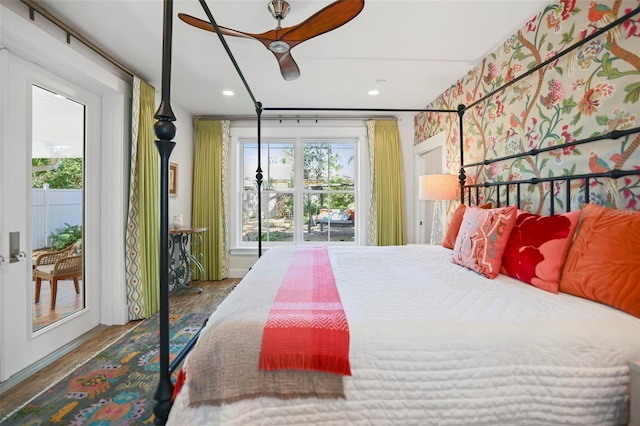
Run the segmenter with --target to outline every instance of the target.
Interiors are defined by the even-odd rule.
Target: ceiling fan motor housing
[[[268,5],[268,9],[269,11],[275,19],[280,20],[284,19],[288,13],[290,9],[288,2],[281,0],[271,0]]]

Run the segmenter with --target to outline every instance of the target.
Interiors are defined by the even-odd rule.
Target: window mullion
[[[303,224],[304,219],[303,216],[304,210],[303,206],[304,202],[304,178],[303,169],[304,165],[303,160],[303,145],[302,141],[299,137],[295,139],[294,154],[295,159],[294,164],[294,227],[295,231],[294,236],[294,240],[295,244],[302,244]]]

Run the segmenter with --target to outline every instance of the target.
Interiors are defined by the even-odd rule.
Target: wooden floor
[[[73,280],[59,280],[58,285],[55,308],[51,310],[51,287],[50,282],[44,280],[41,286],[40,300],[36,304],[35,300],[32,306],[33,314],[33,331],[36,331],[70,315],[84,308],[84,284],[82,280],[79,280],[80,293],[76,295]],[[34,290],[35,295],[35,282],[33,282]]]
[[[0,419],[23,404],[52,383],[64,377],[77,366],[114,341],[127,331],[138,325],[140,321],[133,321],[123,326],[101,326],[94,330],[93,335],[90,339],[61,358],[48,365],[18,384],[0,394]],[[197,291],[187,290],[180,290],[170,295],[170,313],[212,312],[218,303],[218,297],[214,287],[223,284],[240,282],[240,279],[226,279],[222,281],[210,282],[194,282],[193,285],[203,288],[203,293],[198,295]]]

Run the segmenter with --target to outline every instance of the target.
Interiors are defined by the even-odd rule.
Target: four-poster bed
[[[280,389],[277,374],[258,372],[259,345],[271,305],[288,273],[287,267],[297,255],[294,246],[268,250],[206,324],[186,364],[186,381],[172,409],[170,376],[192,345],[169,366],[168,343],[168,258],[161,257],[160,380],[155,398],[156,424],[196,424],[215,423],[244,424],[335,424],[380,422],[384,424],[436,423],[465,424],[588,422],[615,424],[628,421],[629,362],[640,357],[640,315],[612,308],[615,304],[545,291],[503,274],[493,281],[451,261],[451,251],[438,246],[399,246],[395,247],[329,247],[327,252],[351,333],[350,360],[353,376],[314,372],[319,378],[300,373],[305,385],[286,383],[294,388]],[[589,182],[600,178],[613,179],[640,174],[640,168],[502,182],[467,183],[466,169],[515,158],[538,155],[547,149],[534,150],[465,165],[463,114],[482,100],[453,110],[392,110],[351,108],[264,108],[253,95],[204,0],[199,1],[240,76],[256,108],[258,145],[261,137],[261,116],[264,111],[436,112],[459,115],[461,203],[480,204],[482,191],[495,192],[495,215],[510,216],[510,229],[515,226],[516,208],[521,206],[520,187],[565,181],[565,207],[567,212],[576,207],[572,200],[578,190],[589,203]],[[175,131],[169,100],[172,1],[166,0],[162,103],[158,111],[156,129],[161,160],[161,253],[166,253],[168,223],[166,174]],[[572,146],[639,133],[638,127],[567,143]],[[488,94],[490,97],[580,45],[576,44]],[[258,148],[256,178],[259,192],[263,179]],[[621,23],[621,19],[584,39],[584,43]],[[554,195],[549,197],[549,215],[556,213]],[[258,238],[258,254],[262,255],[262,242]],[[457,239],[454,253],[462,250]]]

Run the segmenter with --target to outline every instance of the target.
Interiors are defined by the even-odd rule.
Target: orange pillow
[[[475,207],[470,207],[466,209],[453,252],[452,261],[455,263],[477,272],[489,278],[493,279],[499,274],[501,266],[503,253],[516,220],[516,204],[508,207],[493,209],[483,209]]]
[[[460,204],[455,210],[451,219],[444,238],[442,244],[442,246],[446,248],[453,249],[455,245],[456,238],[458,234],[460,226],[462,222],[466,206],[465,204]],[[478,207],[485,209],[489,209],[492,207],[491,203],[487,203]]]
[[[640,318],[640,212],[610,209],[587,203],[583,208],[581,219],[576,237],[567,255],[560,282],[560,291],[599,302],[617,308]]]

